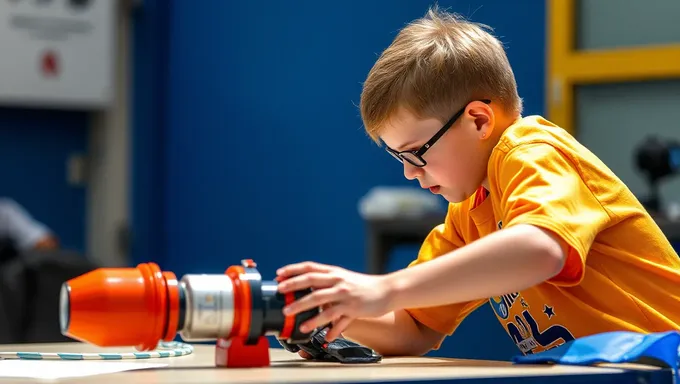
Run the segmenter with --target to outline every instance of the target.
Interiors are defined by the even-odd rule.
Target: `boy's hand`
[[[277,271],[278,279],[282,279],[278,286],[279,292],[284,293],[310,288],[314,291],[283,308],[285,315],[293,315],[315,307],[322,307],[323,311],[317,316],[302,324],[300,328],[301,332],[308,332],[316,328],[332,323],[332,327],[327,334],[327,340],[331,341],[338,337],[349,325],[353,319],[360,317],[377,317],[390,311],[390,291],[383,277],[357,273],[339,267],[310,262],[305,262],[286,266]]]

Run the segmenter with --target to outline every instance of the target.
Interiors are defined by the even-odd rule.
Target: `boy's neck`
[[[494,131],[492,135],[496,141],[498,140],[508,128],[517,122],[522,116],[518,114],[509,115],[504,113],[495,113],[495,118]]]
[[[488,176],[486,177],[485,178],[482,183],[482,185],[488,192],[490,189],[490,188],[488,180]]]
[[[517,122],[517,120],[522,117],[518,115],[513,115],[513,116],[502,113],[495,112],[495,119],[492,132],[487,140],[487,148],[489,156],[506,130],[511,126]]]
[[[510,115],[503,113],[499,113],[495,111],[495,122],[493,132],[491,136],[490,146],[489,151],[489,157],[491,152],[498,142],[505,131],[511,126],[517,122],[522,116],[518,114],[516,115]],[[488,176],[483,179],[482,185],[488,192],[490,189],[488,178]]]

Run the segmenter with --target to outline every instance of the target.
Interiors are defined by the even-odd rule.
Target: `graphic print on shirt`
[[[557,313],[555,308],[548,304],[543,304],[538,311],[530,311],[530,306],[520,294],[516,292],[498,297],[493,297],[489,299],[492,309],[522,353],[526,355],[554,348],[574,339],[572,334],[565,326],[558,324],[552,324]]]

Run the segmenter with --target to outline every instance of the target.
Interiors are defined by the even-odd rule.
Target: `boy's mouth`
[[[429,188],[430,192],[434,194],[438,193],[439,189],[440,191],[440,186],[438,185],[430,187]]]

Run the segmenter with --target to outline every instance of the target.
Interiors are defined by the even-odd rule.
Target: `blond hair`
[[[445,123],[455,111],[471,101],[486,98],[499,103],[510,113],[521,114],[522,102],[518,94],[515,78],[501,42],[485,30],[492,30],[486,25],[467,21],[458,15],[440,11],[436,6],[429,9],[425,17],[413,21],[400,31],[392,43],[381,55],[370,71],[363,85],[360,104],[361,115],[366,131],[373,140],[377,142],[381,130],[398,108],[404,107],[419,118],[437,118]]]

